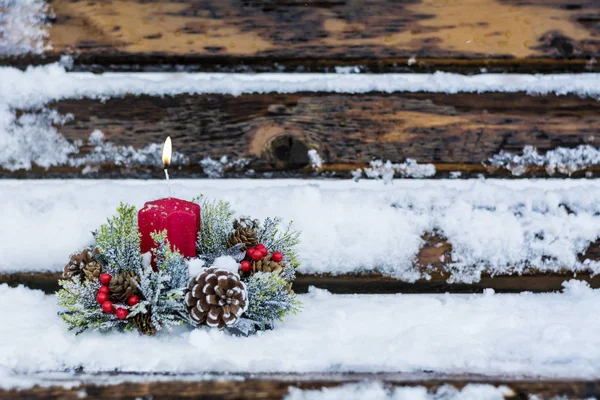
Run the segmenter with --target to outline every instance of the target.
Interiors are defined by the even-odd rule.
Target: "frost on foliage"
[[[153,251],[158,271],[154,271],[150,265],[140,267],[138,271],[140,278],[139,286],[143,300],[133,308],[130,315],[134,316],[139,313],[150,312],[152,325],[158,331],[164,328],[171,329],[171,326],[180,325],[183,321],[190,322],[183,298],[183,293],[189,281],[188,265],[183,256],[176,251],[172,251],[166,237],[166,231],[152,234],[152,238],[158,246]]]
[[[80,282],[80,277],[76,277],[72,280],[63,280],[59,281],[61,288],[57,293],[57,299],[58,305],[66,309],[58,313],[67,324],[70,330],[75,330],[77,334],[81,333],[86,330],[105,330],[113,328],[123,329],[127,325],[126,321],[119,320],[113,313],[104,313],[96,300],[96,296],[100,287],[99,281],[91,281]]]
[[[377,400],[489,400],[502,400],[516,396],[514,391],[506,386],[495,386],[484,384],[468,384],[460,390],[451,385],[446,384],[434,390],[429,390],[422,386],[411,386],[391,388],[385,386],[380,382],[362,382],[342,385],[337,387],[325,388],[318,390],[306,390],[290,387],[288,396],[283,400],[360,400],[364,399]]]
[[[145,165],[150,166],[162,166],[162,144],[153,143],[147,145],[140,149],[136,149],[131,146],[116,146],[110,142],[106,142],[103,134],[100,130],[95,130],[91,134],[87,143],[93,147],[93,151],[83,157],[69,159],[69,165],[77,167],[87,165],[95,165],[107,163],[113,163],[119,166]],[[181,165],[188,162],[188,158],[179,152],[174,152],[171,161],[171,165]]]
[[[370,167],[364,169],[358,169],[352,172],[353,180],[358,181],[363,175],[370,179],[382,179],[386,184],[391,183],[396,174],[404,178],[424,178],[434,176],[436,172],[434,164],[419,164],[413,159],[406,159],[405,163],[393,163],[389,160],[384,163],[382,160],[375,160],[370,162]]]
[[[249,302],[248,310],[244,313],[243,318],[251,320],[255,323],[262,329],[272,328],[274,322],[282,320],[287,315],[298,312],[300,308],[300,303],[296,298],[294,294],[289,291],[289,283],[281,276],[277,274],[259,272],[254,275],[246,282],[247,286]]]
[[[202,197],[198,199],[201,209],[201,226],[198,234],[197,249],[200,258],[210,265],[219,257],[225,255],[240,256],[240,247],[228,249],[226,245],[227,238],[232,229],[232,221],[234,213],[229,203],[221,200],[212,202]]]
[[[321,169],[323,162],[320,156],[317,151],[318,150],[312,149],[308,151],[308,155],[311,165],[313,169],[317,170]]]
[[[203,168],[205,174],[211,179],[223,178],[225,171],[240,171],[244,169],[249,163],[249,161],[243,158],[239,158],[233,161],[229,161],[227,156],[223,156],[220,160],[215,160],[209,157],[205,157],[204,159],[200,161],[200,164]]]
[[[300,241],[300,232],[294,230],[292,221],[282,229],[281,225],[282,219],[278,217],[274,218],[267,217],[263,222],[258,224],[257,234],[259,243],[265,244],[263,245],[272,252],[280,252],[283,254],[285,267],[282,274],[286,280],[291,281],[295,278],[295,270],[300,264],[296,248]]]
[[[48,6],[44,0],[0,0],[0,54],[9,55],[19,55],[29,53],[39,54],[52,47],[44,44],[48,36],[48,29],[49,24],[46,23],[46,16],[48,12]]]
[[[70,115],[62,116],[58,112],[45,110],[38,113],[25,113],[17,118],[12,110],[6,105],[2,104],[2,99],[0,99],[0,167],[13,171],[20,169],[31,169],[33,164],[46,168],[56,165],[63,165],[67,163],[70,155],[78,152],[78,146],[67,141],[56,129],[53,125],[62,125],[70,119]]]
[[[548,175],[552,175],[557,172],[570,175],[576,171],[600,164],[600,151],[593,146],[585,145],[581,145],[575,148],[569,148],[559,147],[553,150],[549,150],[543,155],[539,154],[536,148],[528,145],[523,148],[523,155],[518,155],[513,153],[502,151],[498,154],[490,158],[486,164],[493,167],[502,167],[511,171],[512,175],[519,176],[525,173],[529,167],[544,167]]]
[[[137,211],[135,207],[121,203],[117,209],[117,215],[108,219],[95,234],[96,247],[100,254],[99,258],[106,267],[106,270],[112,275],[116,274],[119,270],[138,270],[142,264],[142,256],[140,250],[140,235],[138,230],[137,215]]]

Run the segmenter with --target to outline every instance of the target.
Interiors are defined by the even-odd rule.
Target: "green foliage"
[[[122,270],[137,270],[141,265],[142,258],[140,250],[140,235],[138,229],[136,207],[121,203],[117,209],[117,215],[107,220],[95,234],[96,246],[100,254],[99,259],[104,264],[107,271],[113,275]]]
[[[295,276],[295,269],[299,267],[300,263],[296,248],[300,241],[300,232],[293,229],[293,223],[291,222],[283,228],[281,228],[281,218],[272,218],[268,217],[260,226],[258,232],[258,238],[259,242],[264,244],[270,251],[277,252],[281,252],[284,256],[284,262],[289,268],[284,271],[284,277],[288,280],[293,280]]]
[[[140,277],[140,289],[144,299],[132,309],[131,317],[141,313],[151,312],[151,321],[157,331],[163,328],[169,329],[174,325],[179,325],[184,321],[189,320],[183,294],[189,280],[188,267],[183,256],[179,252],[171,250],[165,231],[152,234],[152,238],[158,246],[153,251],[158,271],[154,271],[150,265],[140,267],[137,272]]]
[[[281,320],[287,315],[294,314],[300,310],[301,304],[294,294],[288,290],[289,283],[283,277],[278,274],[270,273],[256,273],[246,282],[249,299],[249,306],[247,311],[245,312],[244,317],[253,321],[263,329],[272,326],[275,321]]]
[[[119,320],[114,314],[108,314],[103,312],[100,306],[96,301],[96,296],[100,287],[100,282],[79,282],[79,277],[75,277],[74,280],[62,280],[58,282],[61,288],[57,293],[57,299],[58,305],[66,309],[58,313],[67,324],[70,330],[76,330],[77,334],[81,333],[86,330],[104,330],[113,328],[126,329],[128,321]],[[128,308],[126,305],[122,308]]]
[[[231,207],[230,203],[220,200],[211,202],[201,197],[197,199],[201,207],[201,228],[198,236],[197,249],[199,256],[210,265],[217,258],[223,255],[228,255],[230,252],[226,245],[227,238],[232,229],[232,222],[234,213]]]

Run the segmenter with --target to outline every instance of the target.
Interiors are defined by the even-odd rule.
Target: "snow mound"
[[[570,283],[570,289],[564,293],[531,294],[421,295],[335,295],[321,291],[299,296],[305,307],[302,312],[277,324],[276,329],[246,338],[233,336],[221,331],[208,329],[189,330],[185,328],[153,337],[143,337],[134,332],[87,332],[77,336],[69,331],[59,316],[54,296],[24,288],[0,287],[0,373],[16,376],[46,372],[66,371],[86,373],[120,371],[194,374],[203,372],[232,373],[251,371],[255,373],[284,372],[420,372],[424,370],[442,373],[599,379],[600,372],[600,318],[590,318],[591,312],[600,306],[600,290]]]
[[[43,51],[51,49],[51,46],[45,43],[48,37],[46,18],[48,11],[48,6],[44,0],[0,0],[0,54],[7,55],[19,55],[29,53],[41,54]]]
[[[422,386],[406,387],[400,387],[389,389],[379,382],[365,382],[357,384],[349,384],[331,388],[324,388],[320,390],[302,390],[295,388],[290,388],[289,394],[284,400],[362,400],[366,399],[373,400],[502,400],[515,394],[512,390],[504,386],[497,387],[490,385],[470,384],[459,390],[450,385],[444,385],[432,393]]]

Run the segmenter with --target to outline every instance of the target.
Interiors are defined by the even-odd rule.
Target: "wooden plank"
[[[328,275],[299,274],[294,284],[294,290],[298,293],[306,293],[311,285],[338,294],[350,294],[354,293],[369,294],[404,293],[477,293],[488,288],[501,293],[517,293],[525,291],[540,292],[561,291],[563,282],[574,278],[588,282],[591,287],[600,289],[600,275],[594,275],[589,271],[571,272],[567,266],[558,272],[544,273],[531,269],[525,271],[521,274],[497,275],[482,274],[480,281],[472,283],[448,283],[449,274],[445,267],[452,262],[451,254],[452,246],[447,240],[435,233],[423,235],[424,243],[416,257],[414,267],[429,274],[429,279],[421,279],[414,282],[407,282],[375,272],[367,272],[362,274]],[[20,285],[50,293],[57,291],[60,272],[14,272],[16,273],[0,274],[0,284],[4,283],[14,287]],[[580,261],[600,261],[600,239],[590,245],[586,252],[579,255]]]
[[[485,67],[488,71],[530,72],[569,71],[577,72],[598,71],[600,67],[595,61],[600,51],[600,4],[595,0],[580,0],[575,3],[567,0],[513,0],[397,1],[371,0],[360,1],[338,0],[196,0],[183,2],[174,0],[137,1],[111,0],[87,1],[51,0],[52,13],[48,39],[53,49],[42,56],[3,59],[3,63],[22,66],[56,60],[63,53],[75,54],[78,69],[107,70],[173,70],[182,65],[191,70],[214,71],[332,71],[337,66],[358,66],[364,71],[374,72],[429,71],[438,70],[476,72]]]
[[[56,399],[79,399],[85,394],[85,398],[124,399],[147,398],[160,399],[164,398],[175,399],[205,398],[226,400],[251,398],[270,399],[283,399],[289,392],[289,388],[294,387],[305,390],[319,390],[325,387],[335,387],[345,384],[369,381],[379,381],[389,388],[409,386],[422,386],[433,392],[443,385],[448,384],[460,389],[469,384],[485,384],[508,387],[512,392],[509,398],[526,399],[533,395],[540,399],[563,398],[577,399],[594,398],[600,395],[600,381],[583,379],[544,379],[501,377],[489,377],[474,375],[447,375],[422,372],[424,373],[380,373],[376,374],[358,373],[344,374],[340,373],[318,374],[242,374],[243,380],[232,380],[228,376],[215,380],[202,380],[192,381],[175,379],[170,381],[126,382],[113,385],[97,385],[86,380],[79,386],[71,384],[62,385],[60,380],[43,382],[45,384],[22,390],[0,390],[0,399],[29,399],[33,398]],[[140,378],[133,374],[113,374],[113,378],[119,381],[123,378]]]
[[[519,154],[526,145],[535,146],[541,154],[558,147],[572,148],[584,144],[594,144],[600,122],[600,101],[572,95],[529,96],[523,93],[450,94],[436,93],[357,94],[307,93],[294,94],[184,95],[159,97],[130,95],[103,101],[87,99],[63,100],[47,105],[51,109],[74,117],[57,130],[71,142],[82,141],[86,143],[92,130],[101,130],[109,143],[119,146],[141,148],[150,143],[161,143],[168,134],[173,138],[176,150],[189,158],[189,163],[176,172],[178,177],[199,177],[203,170],[199,163],[205,157],[220,158],[226,154],[231,160],[244,157],[249,163],[246,167],[227,170],[225,176],[247,176],[246,171],[284,175],[314,176],[307,153],[308,149],[316,149],[324,161],[321,172],[331,176],[348,177],[350,171],[366,166],[373,158],[401,162],[408,158],[435,165],[438,177],[446,177],[454,171],[462,172],[462,177],[484,176],[509,177],[510,173],[504,169],[487,168],[481,163],[503,150]],[[88,177],[162,177],[162,168],[145,165],[121,168],[108,164],[99,166],[99,171]],[[58,167],[47,170],[35,169],[28,171],[1,173],[8,177],[60,177],[77,176],[81,168]],[[594,176],[600,172],[600,165],[594,165],[586,169],[575,172],[572,177]],[[549,175],[543,167],[531,167],[521,177],[544,177]],[[94,146],[84,145],[80,152],[83,157],[93,151]],[[553,177],[565,177],[557,172]]]

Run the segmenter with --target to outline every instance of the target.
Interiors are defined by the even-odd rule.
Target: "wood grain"
[[[596,380],[574,379],[545,379],[519,378],[470,375],[449,375],[421,372],[423,373],[380,373],[376,374],[358,373],[344,374],[340,373],[318,374],[242,374],[243,380],[233,380],[227,376],[214,380],[178,380],[155,382],[126,382],[107,386],[99,385],[84,381],[79,385],[61,385],[61,380],[47,381],[43,385],[23,390],[0,390],[0,399],[29,399],[33,398],[56,399],[79,399],[85,394],[85,398],[122,399],[150,398],[155,399],[183,399],[200,398],[226,400],[255,398],[266,399],[283,399],[289,392],[289,388],[293,387],[305,390],[319,390],[325,387],[335,387],[345,384],[369,381],[381,381],[386,388],[409,386],[422,386],[433,392],[442,386],[448,384],[460,389],[469,384],[485,384],[508,387],[511,392],[507,398],[526,399],[534,395],[539,399],[564,398],[576,399],[583,398],[594,398],[600,395],[600,382]],[[115,380],[139,379],[141,374],[122,374],[116,373],[111,375]]]
[[[594,99],[568,95],[529,96],[523,93],[449,94],[425,93],[361,94],[295,93],[289,94],[202,95],[180,95],[172,97],[128,96],[103,101],[87,99],[65,100],[49,104],[48,108],[74,117],[57,130],[70,141],[86,143],[92,130],[101,130],[109,142],[118,146],[131,146],[138,149],[152,143],[162,143],[168,134],[173,138],[175,150],[184,154],[190,161],[177,172],[179,177],[203,176],[200,161],[206,157],[218,159],[225,155],[231,160],[243,158],[250,162],[246,167],[226,169],[226,176],[244,176],[251,169],[260,177],[263,172],[314,176],[307,153],[308,149],[316,149],[324,162],[321,172],[348,178],[351,170],[366,166],[373,158],[401,162],[408,158],[435,165],[438,177],[447,177],[452,171],[460,171],[465,178],[479,175],[504,177],[511,176],[507,170],[486,168],[482,163],[502,150],[520,154],[525,145],[535,146],[541,154],[558,147],[570,148],[585,144],[594,145],[600,123],[600,103]],[[100,166],[99,172],[89,177],[162,177],[162,169],[158,166],[120,167],[108,164]],[[77,175],[78,169],[61,167],[45,171],[36,170],[2,174],[11,177],[56,177]],[[549,176],[543,167],[533,167],[520,177]],[[572,177],[583,177],[585,173],[598,174],[600,166],[594,165],[587,169],[574,173]],[[81,155],[89,154],[94,147],[85,144],[81,149]],[[553,177],[565,177],[557,173]]]
[[[51,0],[52,11],[49,41],[53,49],[42,57],[34,56],[6,61],[12,63],[48,62],[65,53],[76,54],[79,68],[100,70],[123,69],[174,69],[183,64],[193,70],[280,71],[332,71],[335,66],[358,66],[364,71],[374,72],[443,70],[477,72],[483,67],[490,71],[535,72],[564,71],[596,71],[600,68],[595,61],[600,51],[600,3],[594,0],[580,0],[575,3],[567,0],[423,0],[419,1],[351,0],[193,0],[184,2],[173,0],[99,0],[93,1]]]

